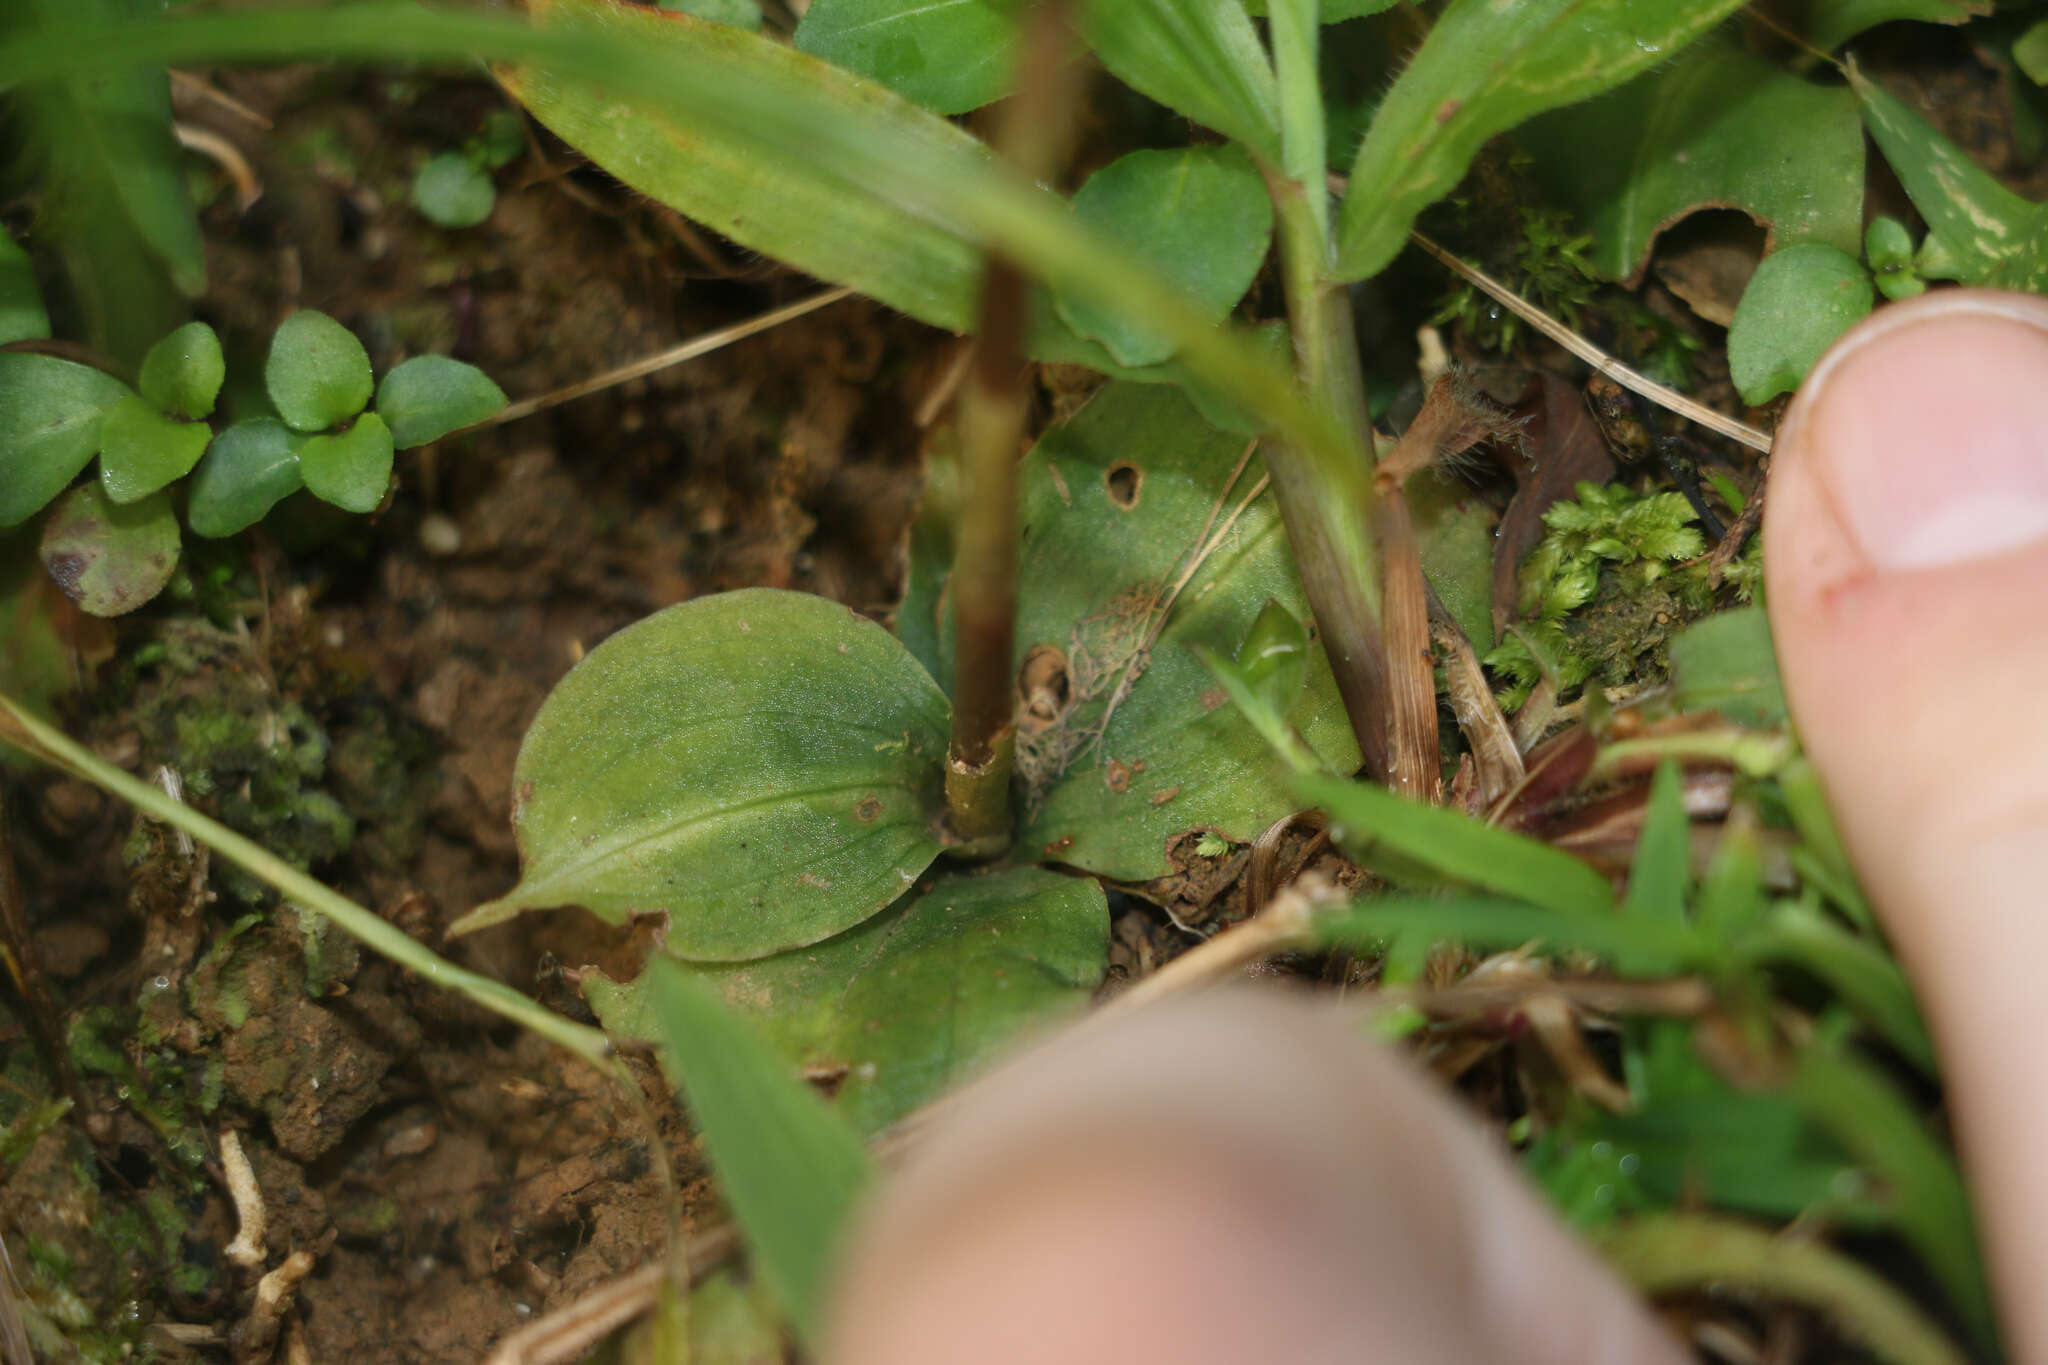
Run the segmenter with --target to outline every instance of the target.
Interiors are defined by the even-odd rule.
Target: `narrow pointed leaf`
[[[2048,204],[2035,204],[2010,191],[1922,117],[1851,64],[1847,71],[1871,136],[1929,226],[1931,239],[1938,239],[1953,276],[1968,284],[2040,292],[2048,289]]]
[[[98,369],[45,355],[0,352],[0,527],[16,526],[62,492],[97,453],[103,414],[129,393],[125,386]]]
[[[1622,910],[1624,917],[1678,920],[1684,917],[1687,886],[1690,880],[1690,821],[1684,806],[1680,773],[1677,763],[1667,760],[1659,766],[1652,783],[1647,817],[1635,851]]]
[[[1376,275],[1402,249],[1416,214],[1454,189],[1485,140],[1540,113],[1599,94],[1670,58],[1739,7],[1740,0],[1537,0],[1507,6],[1493,0],[1452,0],[1382,103],[1352,168],[1339,231],[1339,275],[1348,280]]]
[[[708,1149],[724,1195],[738,1219],[759,1270],[805,1343],[816,1351],[830,1273],[852,1207],[873,1177],[871,1162],[854,1131],[796,1078],[766,1041],[674,962],[656,959],[649,967],[664,1064],[682,1094]]]
[[[1684,971],[1698,957],[1699,945],[1685,927],[1613,916],[1561,912],[1529,904],[1470,895],[1431,896],[1397,895],[1362,901],[1318,921],[1318,934],[1325,944],[1375,951],[1397,936],[1414,935],[1432,942],[1457,942],[1478,951],[1506,950],[1533,943],[1550,952],[1577,951],[1612,960],[1628,959],[1648,974]]]
[[[1202,124],[1224,133],[1273,164],[1280,160],[1278,98],[1272,67],[1240,0],[1083,0],[1082,33],[1106,68],[1137,90]]]
[[[184,173],[184,155],[175,138],[168,81],[163,70],[133,67],[87,79],[40,79],[9,92],[9,115],[16,153],[35,166],[40,227],[54,247],[68,284],[74,326],[83,340],[131,366],[139,362],[149,347],[180,322],[186,299],[203,292],[206,281],[204,253],[195,207]],[[0,29],[11,42],[31,41],[38,31],[58,31],[86,20],[119,27],[144,18],[152,7],[132,0],[16,0],[0,9]]]
[[[1782,10],[1774,10],[1774,19],[1804,37],[1807,42],[1824,51],[1832,51],[1856,35],[1878,25],[1905,20],[1926,23],[1958,25],[1993,11],[1993,0],[1791,0]]]
[[[592,89],[527,68],[501,71],[506,88],[544,125],[630,185],[742,244],[824,279],[842,283],[924,321],[959,332],[972,327],[980,270],[979,256],[964,234],[940,220],[907,213],[866,186],[814,162],[768,155],[746,139],[663,119]],[[869,126],[929,165],[980,163],[987,151],[967,133],[889,90],[794,49],[730,27],[609,0],[546,0],[533,9],[549,23],[603,31],[652,50],[714,58],[764,92],[784,90],[832,98],[853,127]]]
[[[942,766],[950,723],[945,699],[907,650],[878,626],[825,599],[771,589],[750,589],[686,602],[648,617],[605,641],[557,685],[526,734],[516,765],[515,825],[524,870],[518,887],[459,921],[462,931],[495,923],[521,910],[579,905],[614,923],[636,914],[666,914],[669,953],[715,961],[742,960],[820,941],[870,917],[898,898],[941,851],[935,824],[943,811]]]
[[[1574,914],[1606,914],[1613,908],[1613,895],[1606,878],[1572,856],[1526,836],[1487,825],[1458,811],[1416,803],[1372,784],[1318,776],[1304,776],[1294,783],[1307,799],[1326,811],[1334,825],[1339,846],[1364,851],[1379,846],[1425,865],[1445,877],[1555,911]]]

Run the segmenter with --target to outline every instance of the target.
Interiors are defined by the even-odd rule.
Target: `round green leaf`
[[[1853,257],[1834,247],[1807,243],[1777,252],[1763,260],[1738,304],[1729,330],[1728,351],[1731,377],[1744,400],[1755,406],[1796,388],[1826,349],[1848,328],[1871,311],[1875,293],[1870,275]]]
[[[393,466],[394,446],[390,430],[377,413],[364,413],[345,431],[308,437],[299,451],[299,473],[306,488],[323,500],[353,513],[373,512],[385,497]]]
[[[84,611],[100,617],[118,616],[139,607],[157,595],[168,581],[178,559],[180,539],[176,518],[168,494],[160,492],[130,504],[115,504],[96,481],[75,488],[57,504],[44,527],[40,552],[47,572],[65,594]]]
[[[489,174],[467,155],[454,151],[438,154],[425,163],[416,174],[411,189],[411,203],[429,220],[444,228],[458,229],[476,226],[488,218],[495,204],[495,188]]]
[[[462,931],[501,921],[522,910],[577,904],[615,923],[635,914],[667,914],[667,951],[686,959],[741,960],[820,941],[868,918],[899,897],[938,853],[949,715],[945,697],[899,641],[843,606],[799,593],[751,588],[676,605],[629,627],[601,645],[559,683],[528,730],[517,761],[515,823],[524,871],[518,887],[458,922]]]
[[[163,412],[195,421],[211,413],[225,375],[225,363],[218,337],[210,326],[199,321],[181,326],[151,347],[143,362],[138,382],[141,395]]]
[[[1107,967],[1109,915],[1100,883],[1032,868],[1012,868],[985,875],[943,875],[930,889],[823,943],[746,963],[698,965],[698,975],[733,1007],[750,1016],[792,1066],[844,1070],[834,1101],[859,1131],[870,1135],[927,1102],[1028,1029],[1085,1005]],[[603,1025],[612,1036],[652,1037],[644,976],[624,985],[591,973],[584,988]]]
[[[878,80],[906,98],[942,114],[963,114],[1003,96],[1014,78],[1017,64],[1018,6],[1001,0],[958,0],[936,5],[927,0],[816,0],[804,14],[794,37],[797,48],[842,68]]]
[[[440,355],[422,355],[401,363],[386,374],[377,389],[376,410],[389,426],[396,448],[410,449],[490,417],[506,405],[506,395],[488,376],[474,366]]]
[[[372,395],[373,382],[369,358],[360,341],[336,320],[315,310],[301,310],[286,318],[274,335],[265,371],[268,393],[285,423],[300,431],[322,431],[359,414]]]
[[[213,434],[205,423],[182,421],[166,415],[144,397],[129,395],[107,410],[101,425],[101,480],[110,498],[117,503],[129,503],[151,494],[184,475],[198,462]]]
[[[1107,236],[1143,255],[1220,322],[1248,289],[1266,255],[1273,223],[1270,197],[1249,156],[1235,146],[1130,152],[1091,176],[1074,197],[1075,212]],[[1120,364],[1138,366],[1161,363],[1177,350],[1172,342],[1133,319],[1084,298],[1057,297],[1058,314],[1080,335],[1100,341]]]
[[[218,538],[233,535],[261,520],[278,501],[303,487],[297,451],[307,440],[273,418],[259,418],[238,423],[219,434],[208,448],[190,482],[186,514],[191,529],[201,537]]]
[[[39,510],[66,487],[98,452],[103,413],[129,393],[125,386],[97,369],[54,357],[27,353],[0,352],[0,527],[14,526]]]

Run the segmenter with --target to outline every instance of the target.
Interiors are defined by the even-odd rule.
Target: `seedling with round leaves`
[[[490,174],[513,161],[524,149],[524,134],[518,114],[501,108],[488,115],[481,130],[460,149],[437,153],[420,166],[410,186],[410,201],[421,214],[440,227],[454,229],[474,227],[486,220],[495,206],[496,190]]]
[[[185,524],[207,539],[234,535],[261,520],[279,501],[302,488],[350,512],[373,512],[387,494],[396,450],[421,446],[490,417],[506,404],[502,391],[476,368],[444,356],[417,356],[396,366],[374,385],[367,353],[352,333],[324,314],[305,309],[289,317],[273,337],[264,377],[278,415],[247,418],[217,432],[211,420],[226,374],[223,350],[214,329],[201,321],[184,324],[149,348],[133,389],[99,368],[53,355],[0,351],[0,532],[50,507],[97,458],[99,475],[91,488],[74,488],[43,526],[42,555],[47,571],[82,609],[94,615],[122,615],[156,596],[176,568],[180,538],[176,501],[169,492],[183,482]],[[47,319],[39,313],[17,315],[47,335]]]

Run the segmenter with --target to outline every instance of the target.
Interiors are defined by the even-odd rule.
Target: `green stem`
[[[1282,438],[1265,446],[1268,472],[1326,654],[1360,748],[1365,774],[1376,781],[1390,776],[1388,672],[1381,626],[1378,550],[1370,530],[1370,431],[1347,291],[1326,275],[1327,243],[1316,207],[1328,199],[1325,190],[1270,171],[1266,178],[1275,204],[1282,275],[1301,384],[1348,437],[1340,454],[1333,454]]]
[[[1716,1284],[1738,1286],[1777,1301],[1801,1304],[1823,1312],[1841,1332],[1889,1365],[1962,1365],[1968,1358],[1896,1288],[1847,1257],[1822,1243],[1783,1236],[1730,1220],[1700,1215],[1660,1215],[1640,1218],[1589,1234],[1599,1250],[1629,1284],[1648,1295],[1702,1290]]]
[[[1315,218],[1318,237],[1327,243],[1330,224],[1330,198],[1327,191],[1326,127],[1318,64],[1320,21],[1318,0],[1273,0],[1269,5],[1269,26],[1280,105],[1282,169],[1287,179],[1314,190],[1305,198]]]
[[[956,626],[954,706],[946,788],[953,830],[976,855],[1002,851],[1011,832],[1010,784],[1015,752],[1014,630],[1017,606],[1018,461],[1028,407],[1023,341],[1028,307],[1027,280],[1018,263],[1005,253],[991,252],[984,281],[979,336],[961,397],[961,508],[955,561],[949,584]],[[1018,94],[999,108],[993,144],[1016,171],[1032,182],[1053,180],[1069,153],[1076,92],[1066,0],[1037,0],[1026,21]]]
[[[435,985],[454,990],[479,1005],[550,1040],[587,1061],[637,1094],[634,1081],[613,1053],[605,1033],[560,1017],[511,987],[447,961],[371,911],[342,896],[255,843],[169,795],[102,760],[10,698],[0,694],[0,739],[129,802],[150,816],[183,831],[276,890],[291,903],[318,913],[371,949],[412,970]]]

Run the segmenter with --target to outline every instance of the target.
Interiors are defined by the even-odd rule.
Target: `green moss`
[[[1519,608],[1526,621],[1483,661],[1507,682],[1501,698],[1504,708],[1516,710],[1547,671],[1563,691],[1595,676],[1607,687],[1623,687],[1667,674],[1669,641],[1686,625],[1713,608],[1719,589],[1708,581],[1704,539],[1694,525],[1698,515],[1677,492],[1637,492],[1624,485],[1580,483],[1576,500],[1559,502],[1545,513],[1546,536],[1523,562],[1519,574]],[[1731,573],[1738,595],[1746,595],[1747,576]]]
[[[149,763],[169,766],[181,779],[186,800],[304,869],[316,870],[355,850],[381,870],[396,871],[416,855],[431,773],[432,747],[423,734],[371,698],[338,691],[327,720],[277,690],[248,654],[247,640],[194,619],[165,622],[151,650],[158,661],[153,671],[132,667],[130,712],[145,741]],[[212,870],[215,884],[233,899],[255,907],[273,904],[275,898],[245,873],[216,861]],[[163,855],[156,841],[138,834],[124,851],[132,866]],[[364,825],[376,831],[364,848],[355,848]]]

